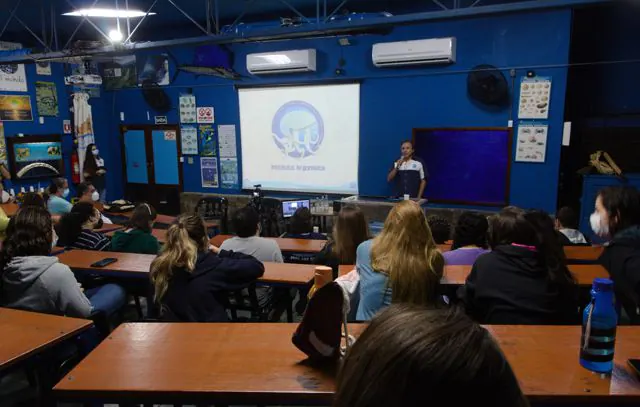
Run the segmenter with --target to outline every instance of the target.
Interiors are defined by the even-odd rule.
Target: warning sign
[[[214,123],[214,108],[212,107],[198,107],[197,110],[197,123]]]

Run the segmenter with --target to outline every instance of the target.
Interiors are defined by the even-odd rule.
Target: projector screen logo
[[[303,158],[314,155],[320,147],[324,137],[324,125],[322,117],[319,113],[311,104],[301,101],[290,101],[281,106],[276,113],[273,119],[272,126],[272,135],[275,143],[282,152],[286,155],[293,158]]]

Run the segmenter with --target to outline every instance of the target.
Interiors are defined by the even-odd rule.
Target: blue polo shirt
[[[416,157],[412,157],[411,159],[402,163],[398,169],[397,180],[397,184],[398,196],[403,196],[407,194],[414,198],[418,198],[418,194],[421,181],[428,178],[428,171],[422,160]]]

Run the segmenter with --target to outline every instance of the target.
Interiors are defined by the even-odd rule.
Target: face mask
[[[602,219],[600,213],[595,212],[590,215],[590,225],[592,229],[598,236],[603,237],[607,237],[609,234],[609,230],[608,225],[602,223]]]
[[[91,196],[91,197],[94,202],[99,200],[100,198],[100,196],[98,192],[96,191],[94,191]]]
[[[99,150],[98,149],[94,149],[93,151],[92,149],[92,153],[94,156],[98,156],[99,152]]]
[[[64,198],[68,197],[68,196],[70,192],[69,188],[65,188],[67,189],[64,189],[63,193],[63,197],[66,197]]]

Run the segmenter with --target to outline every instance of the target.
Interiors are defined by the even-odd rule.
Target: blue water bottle
[[[614,352],[618,317],[614,304],[613,282],[609,279],[597,278],[593,282],[591,293],[591,301],[584,311],[580,355],[580,364],[587,369],[599,373],[610,373],[613,369]]]

